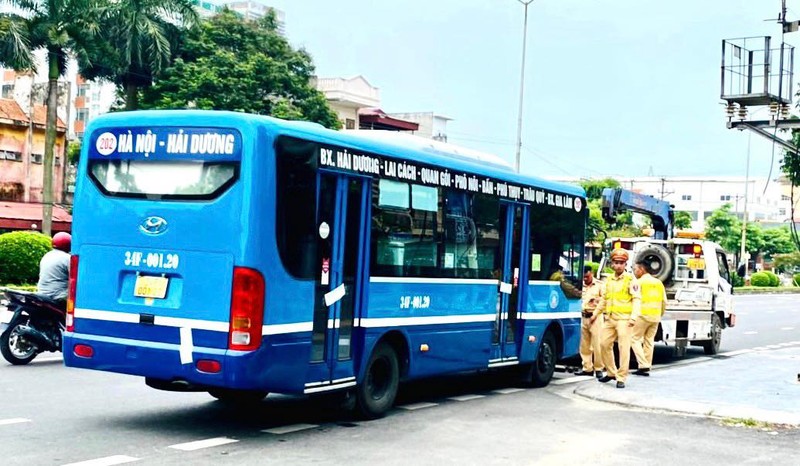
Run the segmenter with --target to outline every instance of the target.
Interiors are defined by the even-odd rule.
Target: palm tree
[[[86,56],[92,40],[98,30],[97,20],[106,2],[102,0],[5,0],[17,13],[0,13],[0,59],[1,63],[20,71],[35,71],[34,51],[46,50],[48,89],[46,102],[47,118],[45,139],[43,193],[43,220],[42,231],[47,235],[51,234],[53,193],[53,166],[57,116],[58,80],[66,71],[67,60],[70,53],[79,56]]]
[[[114,82],[125,94],[125,110],[134,110],[138,108],[139,88],[152,85],[153,77],[169,65],[176,51],[176,45],[179,41],[181,28],[191,26],[199,20],[191,0],[118,0],[113,2],[103,20],[104,26],[101,33],[101,46],[94,51],[103,55],[97,59],[88,56],[90,63],[83,64],[82,73],[87,79],[104,78]]]

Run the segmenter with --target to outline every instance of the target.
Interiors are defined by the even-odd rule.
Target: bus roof
[[[468,171],[475,173],[578,196],[585,197],[585,192],[582,187],[515,173],[507,162],[498,156],[410,135],[388,135],[381,131],[337,131],[328,129],[316,123],[304,121],[289,121],[267,116],[227,111],[193,110],[145,110],[132,112],[118,112],[102,115],[92,120],[85,134],[90,134],[98,128],[106,127],[143,126],[178,126],[183,125],[217,127],[235,124],[251,126],[266,126],[276,133],[311,140],[316,142],[349,147],[367,152]]]

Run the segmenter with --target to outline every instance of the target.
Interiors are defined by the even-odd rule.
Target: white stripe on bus
[[[496,319],[496,314],[478,314],[474,315],[457,315],[437,316],[415,317],[400,317],[378,318],[360,318],[360,326],[366,328],[384,327],[445,324],[471,323],[480,322],[490,322]]]
[[[554,320],[572,318],[581,318],[581,312],[524,312],[519,314],[521,319],[530,320]]]
[[[370,283],[386,283],[409,284],[469,284],[473,285],[477,284],[494,285],[499,285],[499,280],[493,279],[478,279],[456,278],[425,278],[403,277],[390,277],[374,276],[369,279]]]
[[[313,322],[297,322],[299,323],[277,324],[264,325],[262,328],[262,335],[272,335],[294,333],[305,332],[309,332],[313,330]]]

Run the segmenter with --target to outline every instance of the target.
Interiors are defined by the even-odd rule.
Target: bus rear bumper
[[[164,343],[64,332],[64,361],[66,366],[112,372],[145,377],[148,386],[159,389],[174,391],[203,391],[218,387],[246,390],[262,390],[284,393],[303,393],[303,380],[294,381],[285,375],[264,369],[269,367],[268,361],[280,356],[280,348],[293,345],[281,345],[278,349],[267,346],[252,352],[233,351],[223,348],[191,347],[191,361],[181,362],[180,345]],[[198,369],[198,362],[203,360],[217,361],[222,368],[217,373],[204,372]],[[77,356],[75,349],[78,344],[91,347],[92,357]]]

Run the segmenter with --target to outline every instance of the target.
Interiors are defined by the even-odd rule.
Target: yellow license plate
[[[704,269],[705,267],[705,262],[703,258],[689,258],[687,264],[687,265],[690,269],[699,270]]]
[[[138,297],[160,299],[165,298],[168,285],[169,279],[165,277],[151,276],[145,276],[141,275],[136,277],[134,292],[134,296]]]

